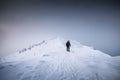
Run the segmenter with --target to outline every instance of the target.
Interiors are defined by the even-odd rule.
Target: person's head
[[[69,40],[66,42],[71,42]]]

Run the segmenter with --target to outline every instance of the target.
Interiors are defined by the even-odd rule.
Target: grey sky
[[[120,7],[118,2],[112,2],[114,1],[108,2],[109,1],[104,2],[100,2],[86,1],[87,2],[79,1],[80,2],[74,1],[69,1],[71,2],[65,1],[43,1],[39,2],[33,1],[3,1],[0,10],[0,35],[1,51],[0,56],[2,56],[7,55],[30,45],[36,43],[40,42],[41,40],[48,39],[52,37],[59,36],[64,38],[73,39],[78,41],[85,45],[91,46],[108,54],[116,56],[116,55],[120,55],[120,35],[119,37],[120,31]]]

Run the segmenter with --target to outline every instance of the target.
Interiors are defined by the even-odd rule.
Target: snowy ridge
[[[66,40],[62,38],[57,37],[57,38],[52,39],[48,40],[45,40],[37,44],[35,44],[27,48],[23,48],[23,49],[13,54],[3,58],[3,59],[0,60],[4,62],[5,62],[9,61],[7,62],[12,61],[23,60],[39,57],[41,56],[45,53],[57,52],[55,53],[59,52],[63,51],[61,52],[66,52],[66,48],[65,44],[67,40]],[[83,45],[76,41],[72,40],[71,41],[72,45],[73,44],[71,48],[71,52],[74,53],[83,53],[78,55],[86,55],[86,52],[87,53],[88,53],[87,55],[92,55],[96,56],[100,55],[103,56],[110,57],[110,56],[104,53],[97,50],[94,50],[93,48],[86,46]],[[94,55],[95,53],[99,53],[100,54]],[[89,50],[90,51],[93,51],[90,53],[92,54],[90,54]],[[84,52],[81,51],[85,51],[85,54]],[[94,54],[93,54],[92,53],[94,53]]]
[[[72,45],[71,48],[71,52],[68,52],[67,53],[65,44],[67,40],[60,38],[57,38],[53,39],[47,40],[35,45],[31,49],[27,48],[27,50],[22,52],[18,52],[12,55],[5,57],[1,64],[0,65],[0,80],[119,80],[120,78],[119,76],[120,72],[120,57],[114,58],[116,57],[112,57],[98,50],[94,50],[94,49],[87,46],[82,45],[78,42],[73,40],[70,40]],[[5,74],[9,75],[6,77],[4,77]]]

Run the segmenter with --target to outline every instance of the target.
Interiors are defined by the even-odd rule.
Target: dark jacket
[[[69,48],[71,46],[70,41],[67,41],[66,46]]]

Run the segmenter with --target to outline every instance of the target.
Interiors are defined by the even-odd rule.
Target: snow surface
[[[0,80],[120,80],[120,57],[112,57],[98,50],[94,50],[93,48],[86,46],[83,45],[76,41],[72,40],[70,40],[71,42],[71,51],[69,52],[66,51],[66,47],[65,44],[67,40],[60,38],[57,38],[53,39],[47,40],[37,44],[35,44],[27,48],[24,48],[24,49],[13,54],[5,57],[0,60]]]

